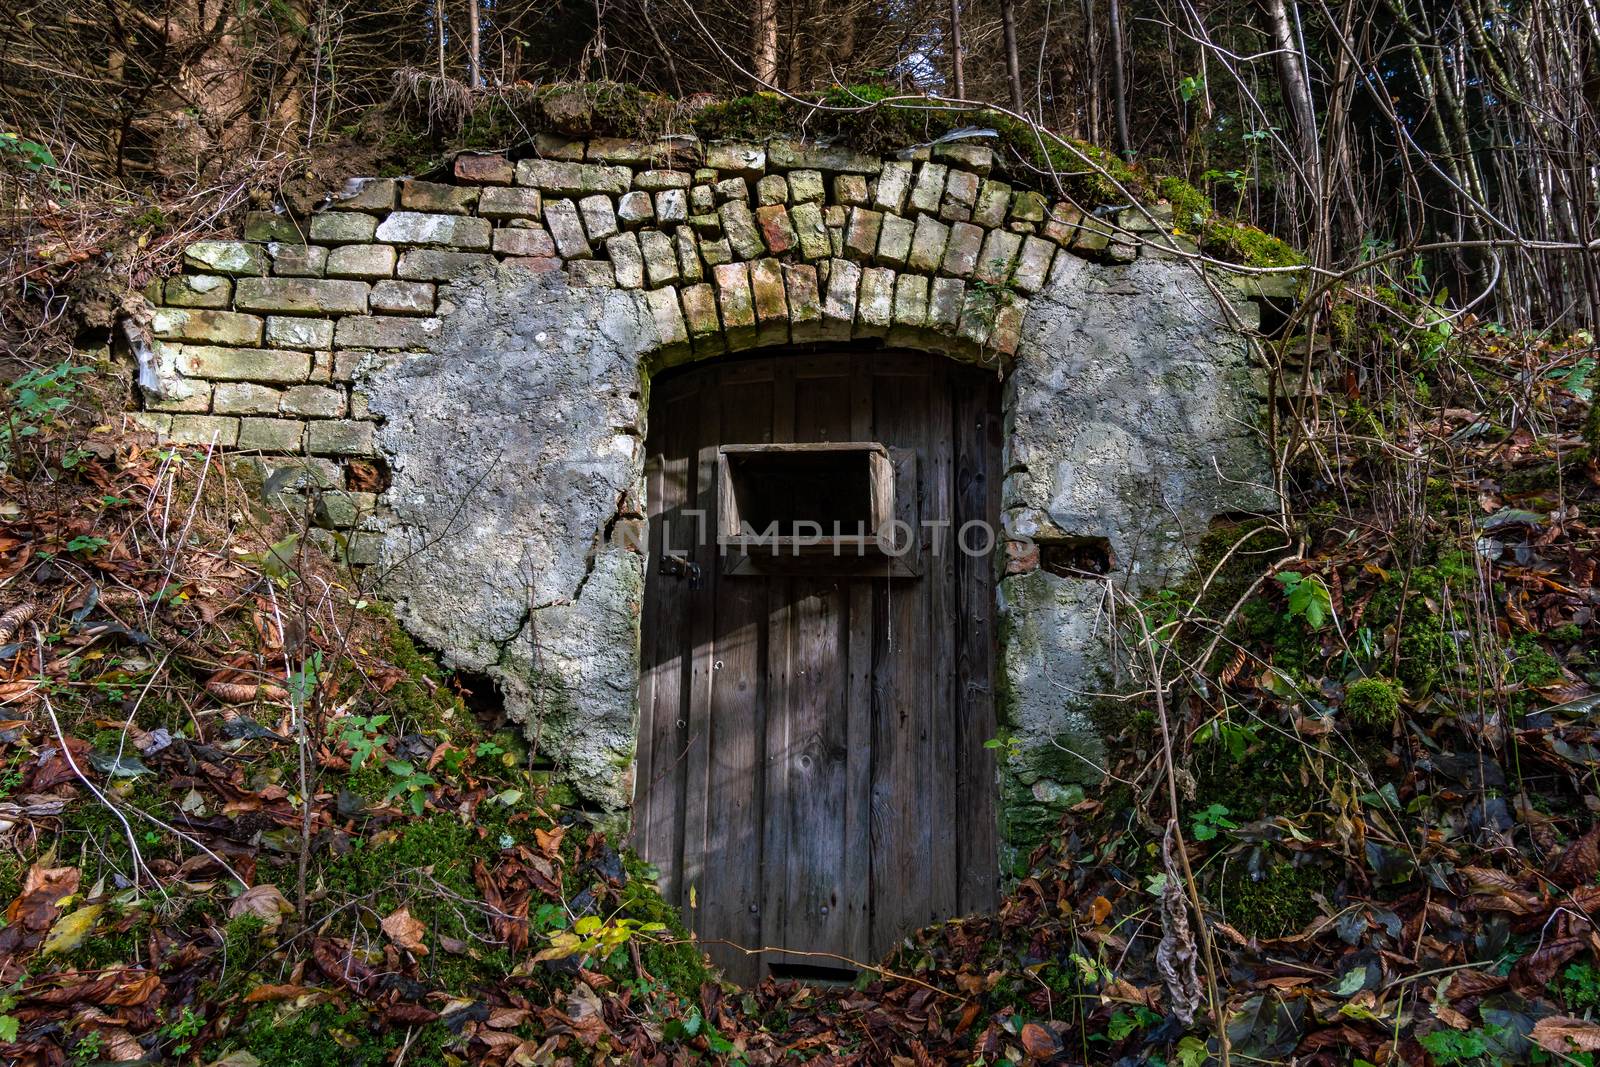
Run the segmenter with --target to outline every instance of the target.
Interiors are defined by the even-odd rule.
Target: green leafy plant
[[[10,1043],[16,1041],[20,1030],[20,1020],[10,1013],[17,1003],[15,994],[22,984],[20,979],[0,993],[0,1042]]]
[[[575,956],[590,956],[607,957],[641,935],[649,935],[666,931],[666,924],[659,922],[647,922],[626,918],[603,919],[598,916],[590,915],[579,918],[569,930],[561,930],[551,935],[550,946],[535,955],[535,961],[563,959]]]
[[[1207,841],[1216,838],[1221,830],[1237,829],[1237,824],[1229,818],[1230,810],[1221,804],[1215,803],[1191,814],[1191,833],[1196,841]]]
[[[386,770],[397,779],[391,784],[384,797],[385,802],[402,797],[406,798],[414,814],[422,816],[426,800],[426,789],[438,784],[434,777],[418,769],[410,760],[391,760],[386,765]]]
[[[181,1056],[189,1050],[192,1038],[199,1034],[205,1024],[204,1018],[185,1005],[178,1017],[161,1028],[160,1034],[163,1038],[177,1042],[172,1049],[173,1054]]]
[[[1320,629],[1333,615],[1331,591],[1319,576],[1287,571],[1275,575],[1286,596],[1288,618],[1301,618],[1313,630]]]
[[[328,724],[327,731],[352,750],[351,772],[359,771],[373,753],[385,746],[391,740],[382,732],[382,728],[392,717],[384,714],[367,717],[353,715],[336,719]]]
[[[66,548],[67,552],[80,553],[87,555],[92,555],[100,549],[105,547],[110,543],[107,539],[96,536],[85,536],[79,535],[68,542]]]
[[[1482,1034],[1478,1030],[1460,1031],[1441,1029],[1418,1037],[1418,1041],[1441,1067],[1449,1067],[1454,1064],[1469,1062],[1486,1054],[1488,1049]]]

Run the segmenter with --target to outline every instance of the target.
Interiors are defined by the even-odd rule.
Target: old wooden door
[[[767,971],[818,976],[847,965],[831,957],[737,951],[773,947],[872,961],[908,931],[939,919],[992,908],[997,890],[993,763],[984,744],[994,733],[992,529],[997,513],[999,441],[996,375],[936,357],[903,353],[788,354],[726,362],[663,374],[652,384],[647,449],[649,556],[642,631],[641,711],[634,805],[635,846],[660,870],[663,890],[732,978],[749,982]],[[923,530],[908,574],[889,578],[877,566],[812,564],[803,572],[742,573],[716,544],[725,446],[785,442],[873,442],[896,455],[900,515]]]

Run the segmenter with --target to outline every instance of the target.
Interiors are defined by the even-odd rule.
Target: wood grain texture
[[[911,929],[942,918],[993,907],[997,882],[993,762],[983,745],[993,734],[993,564],[956,552],[956,533],[967,520],[996,521],[999,452],[998,387],[991,376],[926,355],[863,352],[760,357],[670,372],[653,388],[646,466],[652,539],[643,618],[640,743],[634,839],[717,962],[737,981],[755,982],[771,964],[831,962],[777,951],[756,957],[730,947],[776,946],[871,961]],[[912,571],[903,560],[866,566],[734,570],[715,545],[726,482],[717,452],[725,445],[875,442],[886,446],[895,484],[894,513],[920,533]],[[700,565],[699,583],[658,573],[659,556],[671,550]],[[946,523],[936,547],[923,537],[922,519]],[[704,511],[704,531],[678,515]]]

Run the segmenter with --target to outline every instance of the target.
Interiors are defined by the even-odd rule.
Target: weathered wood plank
[[[928,603],[925,628],[928,648],[926,726],[931,736],[926,748],[928,790],[929,846],[937,850],[929,854],[928,872],[930,883],[928,907],[934,915],[951,915],[957,911],[958,851],[950,837],[958,821],[954,784],[957,746],[956,703],[954,696],[957,634],[964,622],[955,613],[956,595],[950,524],[954,517],[952,494],[953,443],[951,433],[953,418],[951,384],[945,360],[930,361],[925,411],[927,468],[925,526],[922,532],[927,543],[924,553]]]
[[[699,903],[705,929],[744,948],[760,948],[764,891],[762,874],[765,770],[763,755],[767,713],[766,656],[768,590],[763,582],[724,581],[714,564],[702,580],[715,591],[714,649],[709,696],[710,755],[707,809],[707,862],[703,877],[704,890]],[[774,400],[773,384],[770,379],[745,378],[719,388],[721,441],[761,441],[768,432]],[[719,945],[712,956],[742,982],[759,978],[759,958]]]

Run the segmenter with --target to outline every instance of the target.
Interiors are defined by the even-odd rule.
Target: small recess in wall
[[[1102,537],[1076,537],[1055,541],[1040,543],[1040,565],[1042,569],[1062,577],[1081,578],[1107,574],[1114,568],[1115,561],[1107,539]]]

